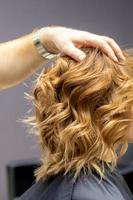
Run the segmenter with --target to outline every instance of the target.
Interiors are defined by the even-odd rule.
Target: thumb
[[[83,60],[86,56],[86,54],[78,48],[74,46],[75,45],[71,42],[67,42],[62,48],[63,53],[64,53],[69,56],[71,57],[77,61],[79,61]]]

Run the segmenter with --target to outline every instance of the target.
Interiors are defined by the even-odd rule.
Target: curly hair
[[[104,175],[104,168],[101,162],[106,163],[112,171],[114,169],[118,160],[126,151],[128,147],[128,131],[130,123],[133,119],[129,115],[129,113],[133,104],[133,57],[128,49],[123,50],[126,60],[117,63],[110,59],[107,55],[96,48],[81,48],[87,55],[83,61],[77,62],[68,56],[59,57],[58,59],[41,73],[37,79],[33,91],[32,98],[35,110],[33,115],[27,119],[28,123],[37,128],[42,151],[41,160],[41,164],[35,171],[36,181],[45,180],[52,175],[56,175],[60,172],[66,174],[71,171],[74,172],[74,178],[78,177],[82,169],[85,172],[90,172],[94,169],[102,178]],[[109,156],[111,157],[111,161],[104,160],[104,158]]]

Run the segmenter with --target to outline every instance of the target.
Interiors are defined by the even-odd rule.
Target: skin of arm
[[[32,39],[32,33],[29,34],[24,36],[8,42],[0,44],[0,88],[1,90],[10,87],[14,86],[20,83],[33,73],[36,70],[43,65],[46,61],[44,58],[39,55],[34,46]]]
[[[81,61],[86,55],[78,48],[83,47],[89,47],[91,46],[100,48],[104,52],[111,58],[118,62],[118,58],[125,59],[120,48],[116,42],[111,38],[104,36],[97,35],[86,31],[77,30],[60,26],[48,26],[50,27],[45,27],[40,30],[42,30],[40,36],[41,41],[44,46],[52,53],[57,53],[62,52],[76,60]],[[34,30],[33,32],[13,40],[0,44],[0,90],[15,86],[23,81],[27,78],[43,65],[46,61],[37,51],[34,45],[32,37],[34,33]]]

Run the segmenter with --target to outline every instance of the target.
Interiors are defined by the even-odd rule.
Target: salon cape
[[[103,179],[100,183],[100,178],[98,174],[94,173],[92,173],[89,175],[84,175],[82,172],[80,176],[75,182],[69,174],[64,176],[62,172],[44,182],[38,182],[31,186],[31,188],[24,193],[18,200],[133,200],[133,197],[124,179],[116,170],[112,172],[106,169],[106,173],[107,179]]]

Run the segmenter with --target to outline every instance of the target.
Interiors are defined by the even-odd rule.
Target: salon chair
[[[117,165],[118,170],[120,173],[121,174],[122,174],[130,189],[133,194],[133,144],[129,144],[129,145],[128,149],[126,153],[118,163],[118,167]]]
[[[18,160],[9,162],[6,166],[7,183],[8,191],[8,199],[11,200],[16,200],[35,182],[34,171],[39,165],[39,161],[36,159],[27,159],[23,160]]]

